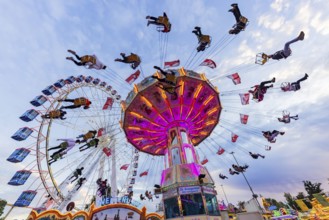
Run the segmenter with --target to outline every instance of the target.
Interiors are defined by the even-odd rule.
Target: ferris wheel
[[[74,200],[76,209],[85,210],[99,192],[101,183],[107,183],[106,193],[116,197],[120,193],[125,193],[132,188],[130,184],[134,169],[132,163],[138,161],[138,151],[126,143],[119,124],[120,112],[120,102],[121,96],[109,85],[105,81],[89,76],[81,75],[77,77],[72,76],[66,79],[59,80],[42,91],[43,95],[38,96],[30,102],[36,108],[27,110],[19,119],[29,123],[27,127],[22,127],[11,137],[25,144],[27,137],[34,142],[15,150],[7,160],[14,163],[22,162],[27,163],[24,169],[17,171],[8,184],[16,186],[27,184],[32,184],[20,196],[14,205],[19,207],[30,206],[43,210],[53,208],[60,210],[66,209],[68,204]],[[125,169],[120,169],[123,165]]]

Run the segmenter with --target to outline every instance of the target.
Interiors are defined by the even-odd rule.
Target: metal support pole
[[[6,219],[14,208],[16,206],[12,205],[10,209],[3,218],[4,219]]]
[[[225,192],[222,184],[221,183],[222,190],[226,200],[227,204],[229,204],[229,201],[228,200]]]
[[[258,205],[261,212],[262,213],[263,213],[263,209],[261,207],[260,203],[258,201],[257,197],[258,197],[254,192],[245,175],[244,172],[241,172],[241,173],[243,176],[246,182],[249,187],[251,192],[252,192],[252,196],[256,201]],[[237,160],[234,155],[234,152],[229,153],[232,154],[232,155],[238,166],[240,166]]]

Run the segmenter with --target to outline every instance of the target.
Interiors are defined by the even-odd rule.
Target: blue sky
[[[294,195],[303,190],[302,180],[321,182],[325,191],[329,191],[327,171],[327,161],[329,157],[327,142],[329,89],[325,86],[329,77],[327,73],[329,68],[329,46],[327,42],[329,33],[329,3],[324,0],[281,0],[269,1],[254,0],[250,1],[237,1],[242,13],[250,22],[246,30],[235,37],[230,38],[230,43],[219,47],[220,51],[212,58],[219,66],[214,70],[205,67],[193,69],[199,72],[204,72],[209,79],[234,72],[234,67],[243,64],[239,72],[243,84],[234,86],[230,80],[223,77],[212,82],[223,92],[227,91],[248,89],[261,81],[277,77],[275,87],[279,87],[281,82],[293,82],[308,73],[309,79],[301,84],[302,88],[299,92],[281,93],[277,88],[265,95],[265,101],[258,103],[250,102],[250,106],[241,106],[237,95],[222,97],[223,108],[228,111],[222,113],[222,118],[234,126],[221,123],[226,129],[219,127],[215,130],[222,138],[214,133],[211,137],[215,142],[229,150],[234,150],[239,161],[249,164],[250,168],[246,174],[256,193],[268,197],[283,199],[283,192],[290,192]],[[18,196],[17,191],[25,190],[28,184],[15,188],[6,184],[16,170],[21,169],[25,165],[15,165],[4,160],[16,149],[25,145],[9,138],[17,129],[25,125],[18,117],[32,106],[28,103],[46,87],[61,78],[79,74],[96,75],[97,72],[78,67],[64,58],[68,56],[67,49],[73,49],[80,55],[95,54],[110,68],[114,70],[118,75],[107,76],[113,80],[116,76],[117,83],[112,83],[122,97],[126,97],[128,90],[124,82],[118,76],[126,79],[133,71],[127,66],[113,61],[122,52],[136,52],[141,56],[144,75],[154,74],[153,65],[159,65],[158,34],[153,26],[146,27],[146,15],[159,16],[165,11],[171,20],[172,30],[168,39],[167,60],[171,61],[179,58],[183,66],[196,45],[196,38],[191,32],[195,26],[201,26],[204,33],[212,36],[213,46],[224,37],[234,23],[234,17],[228,10],[232,1],[162,1],[155,4],[151,1],[0,1],[1,22],[0,37],[0,62],[2,105],[0,117],[2,132],[0,133],[2,170],[0,196],[12,203]],[[224,182],[218,179],[219,172],[227,174],[228,166],[234,161],[229,154],[219,157],[211,156],[211,149],[215,148],[214,144],[206,141],[197,148],[201,156],[206,155],[211,161],[206,165],[213,175],[219,195],[218,199],[224,198],[219,184],[223,184],[229,200],[234,203],[240,200],[248,200],[251,196],[242,176],[232,176]],[[253,65],[255,55],[259,52],[271,53],[282,48],[285,42],[297,36],[302,29],[306,35],[304,41],[295,43],[291,46],[293,53],[288,59],[269,63],[263,66]],[[260,134],[253,131],[280,129],[286,132],[285,136],[280,136],[270,152],[265,152],[262,146],[267,144]],[[298,114],[300,119],[286,125],[276,122],[282,110],[288,110],[293,114]],[[242,127],[233,111],[246,112],[251,114],[248,127]],[[265,160],[252,160],[243,148],[266,155]],[[227,128],[241,135],[237,145],[229,143],[230,133]]]

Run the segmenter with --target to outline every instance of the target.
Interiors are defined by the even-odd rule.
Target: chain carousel
[[[207,79],[204,74],[200,74],[182,68],[177,70],[172,70],[177,77],[177,84],[175,92],[169,93],[163,90],[158,81],[151,76],[146,78],[140,83],[134,86],[134,89],[128,95],[127,99],[121,103],[123,110],[121,123],[128,141],[140,151],[157,156],[164,156],[165,163],[159,183],[154,183],[155,190],[155,194],[161,193],[163,197],[164,212],[166,219],[179,219],[183,216],[187,219],[198,218],[219,219],[220,214],[218,208],[214,183],[206,167],[202,166],[194,148],[209,136],[218,123],[222,107],[219,98],[219,91]]]

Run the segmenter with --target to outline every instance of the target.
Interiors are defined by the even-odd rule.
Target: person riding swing
[[[120,53],[120,54],[122,57],[122,59],[118,58],[115,59],[116,62],[120,62],[130,64],[131,68],[134,69],[135,69],[140,65],[141,61],[140,57],[136,54],[132,53],[128,56],[125,55],[125,53]]]
[[[194,30],[191,32],[193,33],[197,36],[199,45],[197,48],[197,52],[203,51],[208,47],[210,46],[211,41],[211,37],[208,35],[203,35],[201,31],[201,28],[197,26],[196,26]]]
[[[154,24],[160,26],[164,27],[163,28],[161,31],[161,32],[166,33],[170,32],[171,28],[171,23],[170,23],[166,13],[164,11],[163,16],[156,17],[150,16],[146,16],[146,19],[148,19],[147,26],[151,25],[149,24]]]

